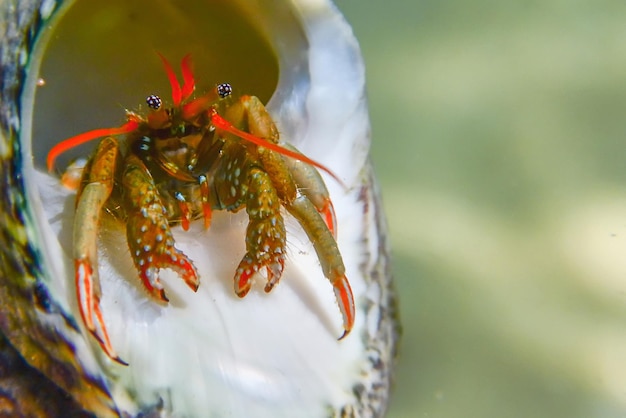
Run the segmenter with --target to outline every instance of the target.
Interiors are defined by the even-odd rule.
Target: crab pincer
[[[128,208],[127,239],[132,258],[147,291],[154,297],[163,301],[168,301],[158,275],[159,269],[168,267],[178,273],[181,277],[192,290],[196,291],[199,285],[199,279],[198,274],[193,264],[183,252],[174,247],[174,241],[166,214],[166,210],[160,199],[152,177],[141,160],[136,157],[132,156],[128,158],[123,180],[125,189],[124,200]]]
[[[267,281],[264,292],[270,292],[280,279],[284,268],[286,249],[286,231],[283,218],[280,212],[280,200],[269,176],[266,172],[257,168],[252,168],[247,172],[248,193],[246,205],[246,210],[249,216],[249,222],[246,233],[246,253],[236,270],[235,279],[235,292],[240,297],[244,297],[248,292],[251,286],[251,278],[258,271],[265,267],[267,274]]]

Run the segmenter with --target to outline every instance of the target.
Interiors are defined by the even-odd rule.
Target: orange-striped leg
[[[184,231],[188,231],[190,226],[191,216],[191,212],[188,203],[184,197],[181,192],[175,192],[174,197],[178,202],[179,207],[181,214],[181,225]]]
[[[209,187],[207,179],[205,175],[199,175],[198,180],[200,185],[202,206],[204,221],[204,227],[208,229],[211,223],[212,215],[212,209],[211,204],[209,198]]]
[[[315,167],[302,161],[288,157],[283,157],[285,164],[289,170],[292,177],[301,193],[305,195],[313,204],[322,217],[328,228],[335,239],[337,238],[337,222],[334,208],[324,181],[319,172]],[[285,148],[296,153],[300,153],[295,147],[289,144],[280,144]]]
[[[324,275],[332,284],[343,319],[344,332],[339,339],[343,338],[349,334],[354,324],[355,312],[355,303],[351,288],[345,274],[345,268],[336,242],[331,232],[313,204],[306,195],[301,194],[294,200],[286,204],[287,209],[300,223],[313,245],[321,265]]]

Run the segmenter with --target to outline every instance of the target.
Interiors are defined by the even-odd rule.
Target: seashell
[[[356,301],[356,321],[352,333],[340,342],[341,320],[331,286],[322,274],[315,251],[295,221],[287,221],[289,253],[281,283],[267,295],[257,283],[247,297],[239,300],[232,291],[232,274],[244,251],[245,214],[217,213],[209,231],[193,223],[190,231],[174,230],[178,245],[196,263],[202,283],[194,295],[169,271],[160,272],[171,300],[167,305],[155,303],[139,287],[120,225],[105,221],[100,238],[99,265],[102,288],[102,307],[113,344],[130,366],[121,366],[105,356],[82,324],[75,298],[71,241],[74,195],[61,187],[58,176],[47,174],[42,163],[51,141],[64,139],[36,128],[38,115],[48,112],[38,102],[43,54],[53,28],[75,6],[69,2],[23,0],[0,3],[0,89],[0,294],[3,302],[0,308],[0,363],[7,372],[0,389],[14,415],[68,416],[69,411],[86,411],[99,417],[116,416],[366,417],[383,415],[387,406],[399,327],[389,264],[389,249],[379,192],[368,156],[370,135],[365,89],[365,74],[359,48],[350,28],[334,5],[325,0],[243,1],[228,3],[239,14],[231,17],[252,26],[273,50],[278,62],[278,80],[267,106],[279,127],[282,141],[295,145],[305,154],[332,169],[347,186],[326,179],[337,214],[338,240]],[[115,102],[92,105],[110,109],[120,119],[124,116]],[[146,65],[142,70],[162,77],[158,65]],[[107,124],[90,116],[88,129]],[[202,10],[216,6],[209,2],[196,2]],[[136,29],[152,30],[146,22]],[[173,5],[161,4],[154,6],[175,9]],[[255,64],[243,70],[253,74]],[[92,104],[79,103],[87,110]]]

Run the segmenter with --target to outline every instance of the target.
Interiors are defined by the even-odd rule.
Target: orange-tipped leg
[[[118,152],[117,140],[111,138],[106,138],[100,142],[91,161],[89,171],[83,176],[85,183],[79,183],[77,205],[74,220],[73,243],[73,257],[75,261],[75,284],[79,310],[85,326],[96,339],[106,354],[112,359],[121,364],[127,365],[116,353],[109,338],[100,306],[100,297],[101,293],[98,272],[97,249],[97,239],[99,227],[99,222],[103,206],[111,194]]]
[[[324,274],[332,284],[343,319],[344,332],[339,339],[342,339],[348,335],[353,327],[355,315],[355,306],[353,294],[349,283],[345,275],[345,267],[336,242],[332,236],[331,230],[327,227],[328,219],[334,212],[330,203],[326,212],[329,216],[319,216],[319,209],[306,196],[302,195],[297,198],[287,206],[288,211],[298,220],[309,237],[317,253]]]
[[[201,193],[202,207],[203,211],[204,223],[205,228],[208,229],[211,223],[212,215],[212,209],[211,204],[209,198],[209,187],[207,178],[203,175],[199,175],[199,181]]]
[[[189,230],[191,218],[191,212],[188,203],[184,197],[181,192],[174,192],[174,196],[177,200],[179,205],[179,209],[181,213],[181,223],[182,227],[185,231]]]
[[[129,365],[118,356],[113,347],[109,338],[100,307],[99,292],[96,288],[97,277],[93,277],[93,268],[87,260],[75,260],[75,282],[77,293],[77,299],[79,303],[79,310],[84,323],[87,328],[96,339],[104,352],[113,360],[123,365]]]
[[[343,318],[344,332],[339,339],[340,340],[347,336],[353,328],[355,315],[355,308],[354,299],[350,285],[345,275],[334,282],[333,285],[336,298]]]

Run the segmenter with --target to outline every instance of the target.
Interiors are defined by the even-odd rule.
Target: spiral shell
[[[240,257],[245,220],[240,215],[218,214],[208,234],[192,226],[191,233],[175,237],[182,247],[197,263],[202,282],[197,294],[191,294],[163,275],[172,302],[167,306],[155,305],[138,288],[119,226],[105,224],[100,255],[103,296],[102,303],[113,342],[131,366],[125,367],[107,360],[82,327],[74,298],[70,231],[74,196],[61,187],[57,178],[38,169],[32,111],[43,45],[33,43],[43,29],[54,24],[71,5],[48,1],[11,1],[0,4],[1,55],[0,126],[0,258],[1,363],[9,375],[0,385],[16,415],[53,416],[83,410],[99,416],[241,416],[330,416],[355,417],[382,416],[387,406],[398,328],[389,264],[385,224],[376,182],[368,157],[370,137],[363,62],[353,32],[333,4],[320,0],[233,2],[267,40],[276,55],[279,69],[278,84],[267,106],[280,129],[282,139],[333,170],[348,187],[327,181],[337,214],[338,239],[357,305],[357,320],[351,336],[338,342],[341,326],[332,291],[319,270],[316,256],[296,222],[290,223],[290,253],[281,285],[269,295],[257,291],[238,301],[228,282],[233,265]]]

